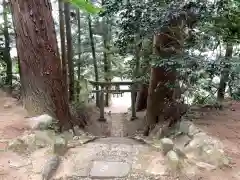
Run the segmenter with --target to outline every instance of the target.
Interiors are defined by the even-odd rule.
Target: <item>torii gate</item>
[[[121,94],[127,92],[131,92],[131,120],[133,120],[137,119],[135,105],[135,93],[139,91],[140,90],[136,88],[138,83],[139,82],[134,82],[130,81],[126,82],[103,82],[89,81],[89,83],[96,87],[98,86],[99,87],[100,85],[100,90],[94,90],[91,92],[96,94],[97,97],[99,94],[100,98],[100,116],[99,121],[106,121],[105,117],[104,116],[104,93],[119,94]],[[126,90],[122,90],[121,91],[120,86],[126,86],[126,85],[130,86],[130,89]],[[113,86],[116,88],[114,89],[109,89],[105,87],[111,87]]]

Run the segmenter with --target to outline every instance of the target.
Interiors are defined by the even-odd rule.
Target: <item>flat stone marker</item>
[[[92,168],[90,172],[90,176],[93,178],[109,178],[122,177],[127,176],[130,170],[130,165],[127,163],[121,162],[117,162],[99,161],[94,161],[93,164]]]

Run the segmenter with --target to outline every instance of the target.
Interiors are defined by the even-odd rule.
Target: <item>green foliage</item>
[[[65,0],[67,1],[79,8],[80,8],[80,9],[92,14],[96,14],[104,10],[101,8],[99,8],[95,6],[90,2],[86,0]]]
[[[164,59],[153,55],[152,36],[167,23],[169,17],[181,13],[184,4],[182,0],[165,1],[151,0],[147,1],[133,0],[129,1],[113,0],[109,0],[103,3],[101,8],[97,7],[92,1],[80,0],[66,0],[81,10],[80,14],[81,18],[81,48],[80,53],[77,43],[77,19],[72,17],[72,34],[74,46],[74,64],[76,69],[80,62],[81,74],[85,79],[94,79],[93,63],[87,19],[89,13],[101,15],[91,17],[94,36],[94,41],[96,49],[96,55],[99,71],[100,80],[104,80],[105,75],[104,72],[103,53],[107,52],[111,66],[111,70],[106,77],[118,77],[130,79],[133,77],[135,71],[137,59],[136,46],[140,46],[140,62],[140,71],[136,78],[142,82],[148,83],[150,78],[150,66],[168,66],[176,68],[179,73],[179,81],[182,87],[186,89],[184,94],[191,102],[203,104],[207,104],[216,101],[216,93],[219,83],[216,79],[218,79],[224,67],[228,64],[230,72],[226,92],[235,99],[240,99],[240,85],[239,47],[238,47],[240,36],[240,0],[228,0],[204,1],[195,1],[195,10],[201,11],[199,19],[193,28],[185,28],[190,32],[185,40],[183,55],[169,59]],[[82,87],[80,98],[82,102],[87,102],[89,92],[92,88],[81,79],[75,83],[79,83]],[[227,43],[233,43],[234,49],[232,58],[228,59],[224,57]],[[108,28],[110,29],[108,47],[106,50],[104,47],[103,38],[106,34]],[[5,64],[1,54],[0,56],[1,66],[0,74],[4,74],[5,70]],[[0,39],[0,47],[4,47],[4,39]],[[0,23],[0,32],[2,32],[2,26]],[[81,54],[80,61],[77,54]]]

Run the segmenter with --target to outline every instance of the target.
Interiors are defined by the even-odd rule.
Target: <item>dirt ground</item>
[[[234,102],[233,100],[231,107],[226,108],[222,111],[210,111],[195,121],[194,122],[195,124],[204,130],[210,135],[216,137],[222,141],[225,147],[225,151],[230,158],[231,162],[231,167],[218,170],[214,171],[216,172],[211,172],[211,174],[206,174],[206,172],[202,175],[202,179],[213,180],[239,180],[240,178],[240,122],[240,102]]]
[[[222,169],[206,174],[206,173],[199,175],[198,179],[209,180],[240,180],[240,116],[240,102],[232,102],[232,105],[222,111],[216,111],[216,110],[205,113],[198,119],[193,121],[195,124],[209,133],[209,134],[218,138],[222,141],[225,146],[225,150],[227,154],[231,160],[231,167]],[[12,139],[23,134],[29,128],[25,120],[28,116],[26,111],[18,104],[16,100],[6,96],[6,94],[0,91],[0,150],[0,180],[1,178],[1,168],[5,162],[7,156],[12,156],[12,153],[1,152],[6,148],[7,144],[7,140]]]
[[[0,105],[1,103],[0,110],[0,149],[4,148],[7,144],[3,141],[8,139],[12,139],[23,134],[25,130],[29,129],[27,123],[25,122],[25,118],[27,118],[27,112],[18,104],[17,100],[13,99],[14,98],[7,97],[5,93],[0,91]]]

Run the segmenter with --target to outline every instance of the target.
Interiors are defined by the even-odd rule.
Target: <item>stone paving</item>
[[[166,171],[166,167],[164,159],[162,153],[155,150],[151,147],[147,145],[141,144],[131,139],[115,137],[107,138],[100,139],[95,142],[89,143],[83,146],[69,150],[65,156],[66,158],[63,162],[59,167],[54,178],[55,180],[63,178],[64,179],[81,179],[85,180],[90,179],[157,179],[162,178],[167,176]]]

